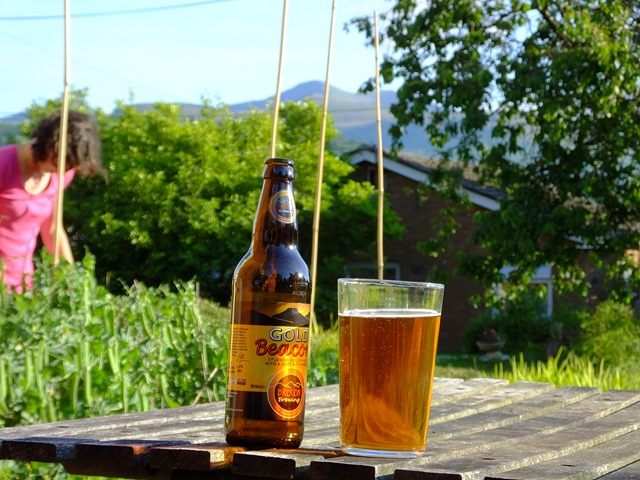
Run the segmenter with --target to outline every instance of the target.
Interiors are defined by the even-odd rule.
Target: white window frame
[[[530,284],[535,285],[546,285],[546,313],[548,318],[551,318],[553,313],[553,294],[552,273],[552,269],[551,265],[543,265],[536,270],[531,279]],[[500,272],[505,279],[508,279],[510,273],[516,269],[515,267],[511,266],[501,268]],[[503,296],[504,292],[502,285],[494,285],[494,290],[498,295]]]

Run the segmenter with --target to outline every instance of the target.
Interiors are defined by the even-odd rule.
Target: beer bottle
[[[308,268],[297,249],[298,231],[292,184],[294,177],[293,160],[269,157],[265,162],[262,191],[253,226],[251,246],[236,268],[233,279],[232,313],[225,427],[227,443],[252,448],[297,448],[302,441],[309,341],[310,301],[311,288]]]

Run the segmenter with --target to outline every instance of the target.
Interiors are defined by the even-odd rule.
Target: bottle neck
[[[258,209],[254,223],[253,238],[253,248],[266,248],[270,246],[284,246],[297,249],[298,231],[295,203],[293,193],[293,169],[291,160],[268,159],[263,174],[264,181]]]

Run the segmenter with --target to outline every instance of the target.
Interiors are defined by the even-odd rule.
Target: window
[[[377,186],[377,166],[375,165],[367,165],[366,172],[366,180],[370,183],[375,186]]]
[[[535,285],[544,285],[546,288],[546,313],[549,319],[552,317],[553,311],[553,299],[552,276],[552,270],[550,265],[544,265],[537,270],[532,277],[530,284]],[[506,279],[515,268],[513,267],[505,267],[501,270],[502,276]],[[502,285],[494,285],[494,291],[499,294],[503,294],[504,290]]]
[[[377,169],[378,169],[377,165],[368,164],[366,168],[366,180],[370,183],[375,187],[378,188],[378,173]],[[387,179],[385,174],[384,179],[384,185],[386,190],[387,184]]]

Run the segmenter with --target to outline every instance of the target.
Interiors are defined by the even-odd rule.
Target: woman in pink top
[[[57,173],[58,149],[60,137],[60,111],[40,121],[33,134],[31,140],[25,144],[0,147],[0,277],[9,291],[21,292],[23,287],[30,288],[34,270],[33,257],[39,234],[46,249],[53,254],[54,242],[54,207],[59,181]],[[66,166],[67,170],[63,180],[64,188],[71,182],[76,172],[82,176],[91,176],[102,171],[97,125],[90,116],[70,110],[68,120]],[[64,228],[60,225],[59,255],[70,263],[74,261],[69,241]]]

